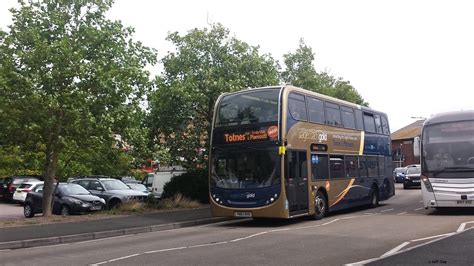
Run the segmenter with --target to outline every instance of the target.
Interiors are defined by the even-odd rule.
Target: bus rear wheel
[[[317,191],[314,204],[315,204],[315,213],[313,216],[313,217],[315,220],[319,220],[327,216],[328,212],[328,204],[327,199],[324,193],[321,190]]]

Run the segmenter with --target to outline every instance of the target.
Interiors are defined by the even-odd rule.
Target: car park
[[[105,205],[105,200],[93,195],[81,186],[76,184],[66,183],[58,183],[55,189],[54,195],[52,212],[55,214],[67,215],[72,214],[84,213],[92,211],[98,211],[103,209]],[[38,213],[42,213],[43,195],[43,185],[38,185],[35,190],[27,194],[24,206],[24,217],[30,218]]]
[[[24,204],[26,197],[28,193],[34,191],[38,186],[42,186],[44,182],[42,181],[29,181],[21,184],[15,191],[13,195],[13,201],[18,203],[22,205]]]
[[[405,176],[407,168],[405,167],[398,167],[394,169],[393,174],[394,179],[396,183],[403,183]]]
[[[102,176],[93,176],[91,177],[80,177],[72,178],[70,182],[81,185],[88,190],[93,194],[104,199],[108,208],[112,208],[117,207],[124,203],[135,200],[138,201],[145,201],[149,194],[143,192],[132,189],[120,180],[108,177]]]
[[[411,165],[407,166],[407,170],[405,176],[404,174],[403,188],[406,189],[416,186],[421,188],[421,166],[417,164],[413,165]]]
[[[41,181],[42,178],[39,176],[23,175],[20,175],[16,176],[11,176],[6,178],[5,180],[4,187],[5,187],[4,192],[4,199],[8,201],[14,200],[13,199],[13,195],[15,191],[21,184],[25,182],[29,182],[33,181],[37,182]]]

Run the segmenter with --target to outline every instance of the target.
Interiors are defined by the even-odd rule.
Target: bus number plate
[[[252,217],[252,213],[250,212],[236,212],[234,213],[235,217]]]
[[[458,199],[457,204],[472,204],[472,200],[459,200]]]

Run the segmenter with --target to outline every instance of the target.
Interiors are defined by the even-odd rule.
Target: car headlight
[[[106,203],[104,199],[102,198],[100,198],[100,202],[105,205]]]
[[[70,199],[71,202],[75,204],[79,204],[78,205],[84,204],[84,202],[80,200],[76,199]]]

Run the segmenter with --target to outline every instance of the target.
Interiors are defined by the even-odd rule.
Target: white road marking
[[[229,242],[237,242],[243,240],[249,239],[254,237],[257,236],[265,234],[269,233],[267,232],[269,231],[265,231],[263,232],[258,233],[251,235],[250,235],[246,237],[235,239],[234,239]]]
[[[226,244],[229,242],[227,241],[221,241],[223,242],[219,242],[213,243],[205,244],[190,246],[187,248],[195,248],[202,247],[213,246],[217,245]]]
[[[469,221],[471,222],[466,222],[461,224],[457,230],[458,233],[464,231],[467,224],[471,224],[474,223],[474,221]]]
[[[334,222],[339,221],[339,219],[334,219],[334,220],[327,222],[321,225],[324,225],[322,226],[330,224]]]
[[[423,201],[418,201],[421,203],[423,203]]]
[[[446,233],[448,234],[444,234],[432,236],[419,239],[411,240],[411,242],[415,242],[427,240],[435,238],[439,238],[440,237],[453,235],[455,233]]]
[[[397,215],[402,215],[407,213],[406,210],[405,212],[397,213]]]
[[[380,211],[380,213],[389,212],[387,211],[391,211],[395,210],[392,208],[390,209],[388,209]]]
[[[414,209],[414,211],[422,210],[424,208],[416,208],[418,209]]]
[[[389,251],[383,254],[381,257],[384,257],[389,256],[397,252],[407,245],[411,243],[409,242],[405,242],[403,243]]]
[[[403,251],[413,250],[411,249],[413,249],[430,244],[437,241],[441,240],[464,231],[467,224],[474,224],[474,220],[469,222],[461,223],[456,232],[453,232],[439,235],[431,236],[423,238],[411,240],[403,243],[391,250],[385,253],[379,257],[357,262],[346,264],[344,265],[364,265],[364,264],[379,260],[386,257],[391,256],[398,253],[404,247],[408,245],[413,242],[415,242],[427,240],[432,240],[425,243],[420,244],[409,248]]]
[[[144,252],[144,254],[150,254],[164,252],[178,250],[185,249],[188,247],[179,247],[175,248],[172,248],[157,250]]]
[[[118,258],[109,260],[108,262],[112,262],[121,260],[133,257],[140,255],[139,253],[135,254],[134,254]]]
[[[287,231],[313,227],[318,227],[336,222],[342,220],[357,218],[364,216],[350,216],[352,217],[347,217],[330,221],[323,224],[318,224],[309,226],[292,228],[277,229],[268,231],[264,231],[244,237],[231,240],[214,243],[210,243],[191,246],[186,246],[157,250],[144,252],[122,257],[109,260],[97,263],[91,264],[89,265],[94,266],[104,264],[121,260],[141,255],[157,253],[172,251],[179,250],[194,248],[204,247],[216,245],[221,245],[233,243],[240,241],[245,240],[262,235],[277,232]],[[373,213],[370,215],[377,215],[377,213]]]

